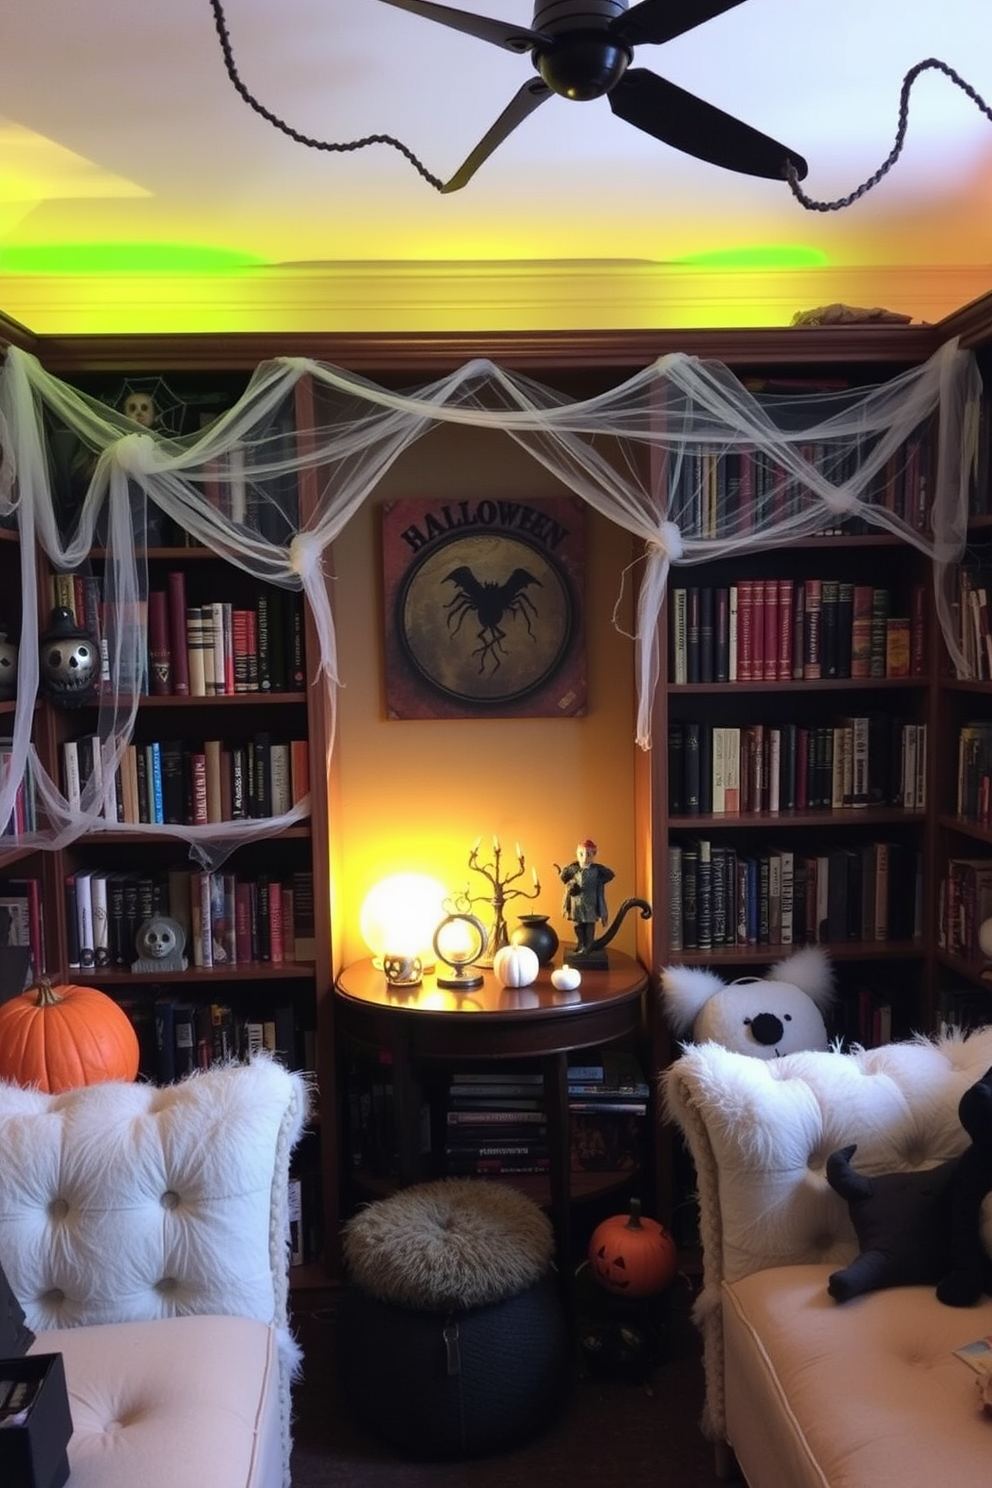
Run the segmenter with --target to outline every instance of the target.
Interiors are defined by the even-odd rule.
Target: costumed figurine
[[[767,1060],[803,1050],[826,1050],[829,1042],[824,1017],[833,999],[833,976],[828,956],[819,946],[807,946],[770,968],[765,977],[742,977],[728,984],[711,969],[677,966],[663,970],[661,992],[664,1014],[675,1036],[698,1043],[712,1041],[736,1052]]]
[[[564,887],[563,916],[574,924],[576,939],[576,951],[580,955],[590,949],[596,937],[596,924],[601,921],[605,926],[607,919],[605,885],[615,879],[614,871],[596,861],[597,847],[595,842],[588,838],[577,844],[575,860],[563,867],[555,862],[554,866]]]

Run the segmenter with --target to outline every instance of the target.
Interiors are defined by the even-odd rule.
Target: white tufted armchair
[[[290,1381],[298,1356],[288,1328],[288,1178],[290,1153],[302,1130],[309,1100],[304,1080],[266,1057],[248,1064],[214,1068],[167,1087],[112,1082],[53,1096],[0,1083],[0,1263],[36,1337],[31,1352],[64,1355],[74,1432],[69,1449],[72,1488],[279,1488],[289,1482]]]
[[[711,1043],[689,1046],[662,1077],[665,1112],[683,1132],[696,1168],[703,1260],[703,1285],[695,1313],[703,1333],[706,1395],[703,1429],[717,1444],[720,1470],[731,1471],[730,1444],[751,1488],[896,1488],[929,1488],[938,1481],[985,1482],[992,1462],[992,1423],[978,1408],[973,1378],[953,1349],[992,1332],[992,1298],[969,1310],[944,1307],[929,1287],[899,1287],[838,1304],[826,1293],[829,1274],[852,1260],[858,1248],[846,1205],[825,1181],[829,1153],[855,1142],[857,1169],[868,1174],[927,1168],[955,1156],[968,1142],[958,1117],[959,1096],[992,1066],[992,1027],[965,1038],[918,1039],[866,1051],[796,1053],[774,1061],[754,1059]]]

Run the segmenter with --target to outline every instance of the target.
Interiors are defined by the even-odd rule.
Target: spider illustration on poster
[[[576,716],[585,708],[585,665],[581,607],[584,560],[583,510],[580,502],[564,498],[551,501],[398,502],[383,508],[383,543],[386,635],[387,707],[392,718],[480,716]]]

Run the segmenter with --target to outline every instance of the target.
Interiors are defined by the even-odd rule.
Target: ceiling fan
[[[800,181],[807,174],[806,160],[769,137],[648,70],[630,67],[637,44],[661,44],[734,7],[743,0],[642,0],[628,10],[626,0],[535,0],[533,27],[527,28],[424,0],[382,0],[387,3],[517,53],[529,52],[539,77],[528,79],[457,171],[440,189],[447,194],[462,188],[507,136],[552,94],[583,101],[606,96],[614,114],[666,144],[718,166],[746,174],[783,180],[791,170]]]

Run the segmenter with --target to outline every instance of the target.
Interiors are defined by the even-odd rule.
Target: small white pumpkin
[[[571,991],[577,989],[581,982],[581,973],[578,969],[568,965],[564,965],[552,972],[551,978],[552,984],[557,991]]]
[[[502,986],[519,988],[528,986],[536,980],[539,970],[539,962],[537,954],[529,947],[510,944],[502,947],[496,951],[493,963],[494,974]]]

